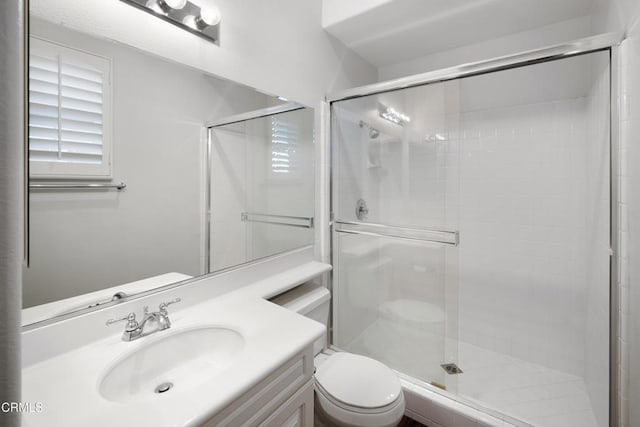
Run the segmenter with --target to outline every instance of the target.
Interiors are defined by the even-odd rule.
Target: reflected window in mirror
[[[102,179],[111,177],[111,70],[111,59],[35,37],[30,37],[29,75],[29,143],[30,175],[34,178],[95,178]]]
[[[271,172],[277,176],[277,174],[291,174],[298,171],[297,164],[297,147],[299,143],[300,135],[300,129],[299,124],[292,120],[288,120],[287,117],[276,116],[271,119],[271,141],[272,147],[271,168]]]

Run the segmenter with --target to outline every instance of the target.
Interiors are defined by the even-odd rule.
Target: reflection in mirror
[[[31,15],[30,86],[30,264],[23,275],[23,324],[29,324],[209,272],[208,264],[229,266],[252,260],[255,256],[228,258],[220,262],[207,244],[232,251],[247,244],[248,232],[207,238],[207,132],[205,124],[215,119],[280,105],[277,98],[115,42],[79,32]],[[267,239],[278,236],[278,232],[268,228],[254,231],[265,235],[251,254],[262,254],[292,248],[279,242],[269,246]],[[252,176],[254,188],[242,197],[264,197],[275,203],[284,203],[275,192],[269,193],[267,181],[261,182]],[[306,209],[284,207],[267,212],[313,217],[313,194],[310,188],[305,196]],[[232,205],[237,197],[229,188],[225,194],[214,194],[215,204]],[[256,160],[257,152],[246,151],[247,161],[225,164],[227,168],[243,167]],[[300,138],[311,138],[313,121],[303,121],[299,130]],[[88,185],[122,183],[127,185],[122,189],[90,189]],[[35,187],[62,183],[78,185],[80,189]],[[309,231],[308,238],[296,240],[298,245],[311,243],[312,235]],[[263,206],[247,202],[246,209]],[[301,168],[312,167],[306,163],[300,163]]]
[[[232,118],[230,122],[210,127],[211,151],[211,211],[210,236],[211,243],[209,271],[215,271],[313,243],[314,180],[313,169],[313,111],[307,108],[285,106],[266,116],[260,111],[252,117],[244,119]]]

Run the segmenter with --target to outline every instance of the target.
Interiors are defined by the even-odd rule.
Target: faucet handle
[[[107,326],[111,326],[109,325],[116,323],[123,321],[127,321],[127,323],[125,327],[125,331],[128,332],[135,331],[139,326],[137,320],[136,322],[136,317],[135,313],[131,312],[126,317],[119,319],[109,319],[106,323]]]
[[[167,308],[169,305],[181,302],[181,298],[174,298],[176,299],[170,301],[161,303],[159,306],[159,310],[161,314],[166,315],[167,315]]]

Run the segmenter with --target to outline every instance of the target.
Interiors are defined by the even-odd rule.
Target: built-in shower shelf
[[[447,374],[452,375],[462,374],[464,372],[454,363],[448,363],[446,364],[442,364],[441,366],[445,371]]]

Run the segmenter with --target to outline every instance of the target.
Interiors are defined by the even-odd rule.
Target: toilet
[[[404,397],[398,377],[389,367],[371,358],[346,352],[322,353],[325,346],[325,336],[314,343],[315,385],[315,426],[384,427],[393,427],[399,424],[405,409]],[[307,283],[274,298],[271,301],[328,326],[330,294],[326,288],[315,284]]]

